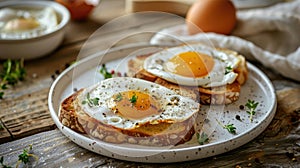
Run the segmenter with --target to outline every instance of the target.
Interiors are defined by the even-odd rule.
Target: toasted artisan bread
[[[206,88],[199,86],[194,86],[196,87],[178,85],[178,84],[167,81],[148,72],[143,68],[143,64],[145,59],[152,54],[146,55],[136,56],[136,57],[128,61],[128,75],[138,78],[150,81],[159,84],[177,92],[178,93],[184,96],[186,96],[199,101],[202,105],[215,104],[230,104],[238,100],[240,94],[241,86],[246,82],[248,75],[248,71],[245,58],[236,52],[231,50],[218,48],[217,50],[221,51],[225,53],[234,55],[241,60],[238,66],[235,71],[238,75],[237,79],[232,83],[225,86]]]
[[[94,118],[90,116],[77,106],[79,102],[77,98],[80,93],[84,91],[81,89],[64,100],[61,104],[59,112],[59,119],[63,125],[68,127],[77,132],[82,133],[97,139],[102,140],[106,142],[113,143],[126,143],[143,145],[154,146],[161,146],[176,145],[184,143],[190,140],[195,133],[194,124],[195,121],[193,117],[181,122],[173,123],[151,123],[149,122],[138,127],[130,130],[117,128],[113,126],[102,123]]]

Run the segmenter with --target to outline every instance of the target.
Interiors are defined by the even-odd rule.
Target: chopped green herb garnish
[[[116,100],[118,102],[120,102],[123,98],[122,94],[120,92],[116,97],[115,101]]]
[[[87,102],[89,106],[98,106],[99,104],[98,105],[99,99],[98,97],[92,98],[91,98],[89,93],[87,93],[87,99],[82,101],[82,104],[87,104]]]
[[[231,66],[227,66],[225,69],[225,75],[231,72],[233,69]]]
[[[4,128],[2,124],[0,122],[0,130],[3,130]]]
[[[137,97],[135,93],[131,98],[131,99],[128,100],[133,104],[131,105],[135,105],[136,101],[137,103],[138,95]]]
[[[100,70],[100,72],[104,77],[105,79],[112,78],[112,73],[110,73],[108,72],[105,64],[102,64],[102,66]]]
[[[90,103],[95,106],[97,106],[99,101],[99,98],[97,96],[96,98],[90,99]]]
[[[220,121],[216,120],[220,126],[221,126],[229,132],[229,133],[236,134],[236,127],[232,124],[223,125]]]
[[[4,95],[4,90],[8,89],[8,85],[13,86],[17,84],[20,81],[24,80],[26,73],[24,66],[24,61],[23,59],[18,61],[17,60],[13,61],[9,59],[3,63],[3,68],[1,72],[0,73],[0,80],[1,78],[0,87],[0,99],[2,99]]]
[[[206,142],[208,142],[209,139],[207,134],[203,132],[202,131],[201,135],[198,133],[196,134],[197,138],[199,144],[202,145]]]
[[[256,113],[256,111],[255,111],[257,107],[257,105],[260,103],[253,101],[255,100],[248,100],[248,101],[245,105],[249,110],[250,111],[246,111],[249,115],[250,113],[250,121],[252,122],[253,121],[253,117]]]

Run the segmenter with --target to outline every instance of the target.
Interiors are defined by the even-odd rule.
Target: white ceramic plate
[[[160,51],[163,47],[141,44],[128,47],[115,48],[107,52],[98,53],[82,60],[66,70],[56,79],[50,89],[48,102],[51,115],[58,128],[70,139],[77,144],[93,152],[110,157],[124,160],[140,162],[154,162],[159,163],[176,162],[192,160],[208,157],[223,153],[239,147],[255,138],[263,131],[264,131],[271,121],[276,111],[276,97],[274,89],[271,83],[264,73],[254,66],[248,63],[249,77],[245,85],[242,86],[240,97],[238,101],[226,106],[202,106],[201,111],[206,113],[203,128],[204,132],[209,136],[209,141],[203,145],[199,145],[194,135],[192,140],[185,144],[172,147],[153,147],[137,145],[123,144],[112,144],[91,138],[87,135],[77,133],[66,127],[61,124],[58,118],[58,111],[61,101],[72,94],[75,90],[92,85],[104,79],[98,72],[101,64],[106,63],[107,68],[112,68],[123,73],[127,71],[126,66],[128,60],[134,56],[144,54]],[[239,105],[245,105],[248,99],[255,100],[259,103],[253,122],[250,122],[249,115],[245,109],[241,109]],[[234,124],[237,134],[232,134],[218,124],[217,121],[226,124]]]

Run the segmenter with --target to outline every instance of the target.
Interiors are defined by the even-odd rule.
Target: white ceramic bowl
[[[15,7],[20,8],[24,8],[28,7],[33,8],[39,8],[41,9],[47,7],[52,7],[55,11],[59,21],[58,25],[51,31],[47,33],[34,37],[22,39],[0,39],[0,59],[32,59],[44,56],[50,53],[58,47],[61,43],[63,41],[65,30],[64,30],[70,19],[70,15],[68,10],[63,6],[53,1],[5,1],[0,3],[0,9],[7,7],[13,8]]]

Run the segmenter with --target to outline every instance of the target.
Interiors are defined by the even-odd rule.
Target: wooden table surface
[[[47,56],[38,59],[25,61],[25,66],[27,73],[26,80],[5,92],[5,99],[0,100],[0,121],[4,129],[0,130],[0,157],[3,156],[5,164],[14,166],[18,159],[18,155],[31,144],[33,145],[33,153],[39,157],[38,162],[31,158],[28,167],[159,167],[271,167],[300,167],[300,128],[299,124],[300,110],[300,83],[286,79],[255,62],[253,63],[266,73],[271,80],[275,88],[278,101],[278,106],[275,118],[264,132],[253,140],[246,144],[232,151],[219,155],[213,157],[186,162],[169,164],[155,164],[137,163],[118,160],[99,155],[89,151],[75,144],[61,133],[56,127],[50,115],[48,108],[47,101],[49,89],[54,80],[66,67],[70,63],[78,59],[78,55],[83,45],[88,49],[80,54],[83,57],[105,49],[131,43],[148,42],[154,32],[166,27],[178,24],[183,23],[183,18],[172,15],[159,15],[159,14],[135,16],[126,14],[124,10],[125,2],[121,0],[102,0],[99,6],[93,11],[88,20],[79,22],[71,21],[66,29],[65,39],[62,45],[52,53]],[[97,30],[99,31],[90,40],[89,37]],[[90,43],[85,45],[85,42],[89,39]],[[118,19],[111,21],[114,17]]]

